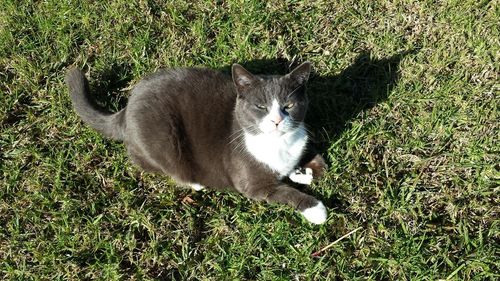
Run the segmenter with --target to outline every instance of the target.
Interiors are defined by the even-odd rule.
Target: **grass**
[[[0,280],[146,279],[151,280],[499,280],[499,108],[499,1],[267,1],[24,1],[0,0]],[[168,177],[140,173],[127,159],[123,145],[103,138],[81,122],[73,111],[63,80],[65,69],[74,64],[87,70],[93,90],[103,104],[115,109],[123,105],[129,90],[141,77],[161,67],[205,66],[227,70],[231,63],[239,62],[260,73],[287,71],[284,61],[313,61],[316,72],[309,85],[311,104],[308,120],[320,148],[331,165],[324,179],[307,191],[320,197],[331,210],[326,225],[312,226],[288,207],[251,202],[239,195],[204,191],[199,193],[175,187]],[[360,226],[360,230],[338,242],[315,258],[310,255]]]

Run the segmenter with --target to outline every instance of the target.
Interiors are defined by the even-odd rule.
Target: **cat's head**
[[[308,101],[305,91],[305,85],[309,77],[311,66],[310,62],[305,62],[286,75],[282,76],[257,76],[252,74],[240,65],[236,64],[232,65],[232,76],[238,97],[235,110],[236,119],[246,132],[253,134],[259,134],[263,133],[280,135],[291,131],[298,127],[304,120],[307,111]]]

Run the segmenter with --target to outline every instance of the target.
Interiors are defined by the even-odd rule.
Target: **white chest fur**
[[[277,171],[281,175],[286,176],[296,167],[305,148],[308,139],[306,130],[303,126],[299,126],[298,128],[281,136],[274,134],[261,134],[257,135],[245,134],[245,144],[248,151],[259,161],[269,166],[272,170]]]

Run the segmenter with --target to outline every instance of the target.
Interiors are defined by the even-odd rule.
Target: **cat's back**
[[[179,112],[183,118],[188,118],[187,114],[195,111],[194,117],[204,113],[214,113],[226,110],[233,107],[236,97],[230,76],[219,71],[203,68],[179,68],[175,69],[166,69],[160,70],[144,78],[136,85],[132,91],[128,106],[128,110],[133,111],[137,110],[168,111],[167,113]]]
[[[236,99],[236,95],[231,77],[226,74],[216,70],[201,68],[180,68],[176,69],[160,70],[142,79],[133,89],[127,107],[127,126],[131,125],[134,132],[143,131],[139,127],[147,128],[147,131],[161,130],[165,125],[181,126],[189,138],[200,139],[196,142],[213,142],[215,138],[223,137],[225,132],[229,132],[231,125],[233,111]]]
[[[230,76],[219,71],[205,68],[178,68],[174,69],[161,69],[143,78],[133,89],[131,99],[138,98],[140,99],[152,96],[163,95],[167,95],[168,97],[185,95],[190,96],[194,96],[198,98],[203,98],[206,94],[211,95],[214,93],[233,96],[231,80]]]

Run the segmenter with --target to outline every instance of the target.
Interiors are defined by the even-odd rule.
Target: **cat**
[[[88,82],[81,70],[74,68],[68,70],[65,80],[69,90],[74,109],[84,122],[107,137],[124,142],[130,159],[143,170],[171,176],[178,184],[200,190],[206,187],[217,189],[230,189],[254,200],[286,204],[296,209],[311,223],[322,224],[327,220],[327,209],[321,201],[294,188],[292,182],[307,184],[321,175],[326,168],[325,160],[318,154],[311,153],[308,134],[304,122],[308,104],[305,86],[311,71],[311,63],[305,62],[286,75],[254,75],[238,64],[232,64],[231,76],[215,70],[200,68],[182,68],[157,71],[141,80],[133,89],[126,107],[115,113],[110,113],[96,105],[90,97]],[[297,169],[302,163],[302,173]]]

